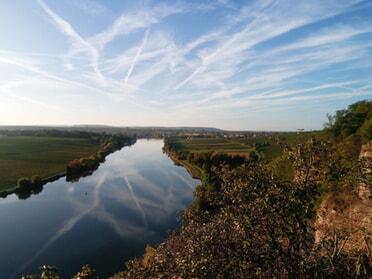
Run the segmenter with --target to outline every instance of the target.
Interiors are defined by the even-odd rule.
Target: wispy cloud
[[[160,4],[160,5],[147,9],[138,10],[131,13],[124,13],[117,18],[112,25],[102,32],[97,34],[88,40],[93,44],[97,46],[102,49],[109,43],[121,36],[127,35],[142,29],[147,29],[151,27],[151,25],[158,23],[164,18],[169,16],[173,14],[181,13],[183,11],[182,8],[175,6],[171,6],[164,4]]]
[[[68,232],[72,230],[79,221],[94,210],[94,209],[98,207],[100,203],[99,190],[105,178],[106,177],[101,177],[101,180],[97,182],[93,192],[94,194],[93,202],[88,205],[85,204],[81,211],[79,209],[79,213],[68,219],[63,223],[55,234],[45,241],[38,251],[35,252],[26,262],[21,264],[21,265],[18,269],[14,274],[16,274],[23,270],[30,265],[55,242]],[[80,209],[82,206],[80,203]]]
[[[75,0],[74,3],[78,8],[90,15],[95,16],[101,15],[106,13],[107,12],[107,8],[96,1],[90,0]]]
[[[145,212],[142,207],[135,193],[131,184],[128,179],[128,177],[125,177],[125,181],[127,186],[130,191],[132,197],[137,207],[137,208],[140,212],[143,219],[144,224],[147,226],[147,220]]]
[[[46,84],[50,81],[54,81],[71,87],[87,89],[107,96],[111,95],[106,91],[83,82],[74,80],[69,78],[63,78],[58,75],[54,73],[43,69],[42,67],[45,66],[39,60],[35,58],[35,55],[30,56],[8,51],[0,51],[0,63],[6,64],[26,71],[25,75],[24,73],[25,78],[21,79],[13,80],[8,81],[0,85],[3,89],[10,88],[23,84],[28,83],[37,83],[47,85],[47,87],[53,87],[57,86],[52,84],[48,85]],[[30,76],[31,73],[34,76]]]
[[[91,63],[95,73],[97,77],[97,81],[101,84],[105,85],[105,79],[101,72],[100,73],[98,62],[99,58],[99,54],[97,50],[89,43],[80,36],[69,23],[60,17],[49,8],[42,0],[38,0],[39,4],[43,9],[53,20],[57,25],[62,33],[63,33],[72,39],[74,44],[74,48],[70,54],[75,55],[81,52],[87,52],[91,57]]]
[[[173,110],[182,109],[184,121],[194,118],[202,107],[213,110],[246,106],[253,110],[257,107],[270,107],[265,101],[272,98],[271,106],[309,95],[315,100],[322,94],[330,94],[339,89],[355,94],[358,80],[364,80],[359,86],[366,95],[370,90],[367,73],[372,64],[370,59],[372,27],[363,10],[372,8],[368,1],[354,0],[276,1],[272,0],[241,2],[224,0],[206,3],[183,1],[161,3],[157,1],[123,2],[121,9],[113,11],[109,4],[92,0],[76,1],[70,7],[77,6],[85,17],[83,21],[67,16],[66,11],[41,0],[37,0],[38,5],[58,31],[52,35],[60,36],[67,42],[67,48],[64,53],[59,50],[57,57],[52,62],[30,55],[8,56],[0,52],[0,64],[9,65],[44,81],[44,87],[53,82],[70,86],[82,95],[91,92],[92,103],[97,94],[107,96],[107,104],[115,108],[115,115],[125,115],[125,109],[139,107],[149,121],[166,119],[164,109],[169,113]],[[1,83],[0,77],[0,89],[16,92],[19,88],[13,78]],[[30,83],[30,76],[22,72],[19,79]],[[321,82],[317,85],[302,81],[307,79]],[[81,23],[92,22],[93,18],[98,21],[88,27]],[[343,88],[334,85],[351,82]],[[361,72],[362,76],[358,77],[356,72]],[[98,15],[105,16],[103,21]]]
[[[144,36],[143,40],[131,64],[127,74],[125,78],[125,82],[128,82],[128,80],[130,76],[131,75],[137,61],[147,41],[150,30],[151,29],[147,29]]]
[[[260,4],[260,6],[253,9],[243,9],[240,16],[231,20],[234,22],[244,23],[243,28],[235,32],[230,30],[226,31],[219,41],[216,47],[209,48],[205,48],[199,51],[200,61],[192,73],[174,87],[177,89],[189,83],[197,85],[202,84],[206,87],[206,83],[199,80],[205,80],[206,75],[211,82],[211,86],[215,86],[215,80],[209,78],[217,75],[221,83],[239,72],[241,64],[249,67],[252,63],[255,64],[260,63],[259,56],[270,56],[270,53],[266,54],[265,51],[257,53],[256,47],[260,44],[287,33],[291,31],[335,15],[341,12],[347,6],[344,2],[339,5],[335,5],[334,10],[328,11],[327,8],[322,8],[320,3],[317,2],[309,11],[310,6],[299,4],[295,5],[299,12],[298,13],[289,14],[289,6],[293,4],[280,2],[265,1]],[[303,41],[292,44],[288,46],[284,46],[276,51],[281,52],[297,49],[302,49],[338,42],[359,34],[370,32],[370,28],[339,30],[336,27],[323,34],[310,37]],[[340,35],[340,31],[345,32]],[[305,9],[306,13],[301,12]],[[232,26],[232,23],[226,24]]]

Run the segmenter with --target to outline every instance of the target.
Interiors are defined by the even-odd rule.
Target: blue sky
[[[276,0],[238,1],[228,0],[204,1],[176,0],[170,1],[58,0],[0,1],[0,125],[55,125],[100,124],[120,126],[205,126],[231,130],[272,130],[321,129],[327,113],[332,114],[359,100],[372,99],[372,1],[344,0]]]

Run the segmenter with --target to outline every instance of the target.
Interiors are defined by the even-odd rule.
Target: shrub
[[[23,177],[19,179],[18,180],[17,184],[20,189],[22,190],[26,190],[31,189],[32,185],[32,183],[30,179],[26,177]]]
[[[33,175],[31,178],[31,182],[33,186],[41,186],[43,182],[41,177],[38,175]]]

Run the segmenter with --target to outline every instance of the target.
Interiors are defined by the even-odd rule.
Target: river
[[[25,200],[20,200],[14,194],[0,200],[0,278],[21,278],[21,274],[34,274],[39,272],[38,267],[44,265],[54,265],[58,267],[61,278],[69,278],[75,274],[87,263],[94,268],[101,279],[106,278],[125,268],[125,262],[134,257],[140,256],[144,251],[147,244],[154,245],[164,240],[171,230],[179,226],[176,219],[179,211],[188,207],[193,200],[192,191],[201,181],[191,178],[184,168],[177,166],[162,152],[163,141],[140,139],[136,144],[126,147],[106,157],[106,161],[90,176],[81,179],[77,182],[69,183],[63,178],[45,185],[42,192]]]

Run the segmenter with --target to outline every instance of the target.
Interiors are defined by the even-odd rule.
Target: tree
[[[348,109],[340,110],[336,111],[335,116],[331,116],[327,115],[329,122],[325,126],[326,129],[332,132],[335,137],[339,137],[340,136],[345,137],[349,136],[353,134],[361,133],[366,136],[366,140],[372,139],[370,130],[369,132],[367,127],[371,127],[370,122],[372,118],[372,101],[363,100],[355,103],[349,106]],[[365,124],[366,121],[370,124]]]
[[[58,270],[57,267],[53,266],[45,266],[45,265],[38,268],[42,270],[42,271],[40,275],[26,275],[22,276],[22,279],[58,279],[60,278],[58,274],[57,275]]]
[[[203,201],[202,210],[192,207],[184,211],[181,218],[183,226],[165,242],[148,252],[145,257],[146,261],[135,260],[128,262],[128,271],[117,274],[114,278],[277,278],[368,278],[371,273],[371,255],[356,251],[347,252],[342,249],[347,239],[334,238],[322,243],[318,246],[314,246],[314,230],[311,224],[315,220],[316,206],[323,185],[331,182],[342,186],[354,173],[354,169],[340,171],[337,165],[332,164],[335,154],[329,145],[314,138],[294,146],[288,146],[285,154],[287,162],[291,165],[291,175],[278,178],[270,168],[258,162],[251,162],[232,168],[227,165],[211,167],[214,183],[219,183],[212,192],[208,190],[208,180],[196,189],[198,205]]]
[[[17,184],[20,189],[23,190],[31,190],[32,184],[32,183],[30,179],[26,177],[23,177],[19,179],[18,180]]]
[[[88,265],[83,266],[82,270],[79,272],[74,276],[70,279],[94,279],[98,278],[95,274],[96,271],[93,269],[87,264]]]
[[[38,175],[33,175],[31,178],[31,182],[33,186],[33,187],[37,187],[41,186],[43,182],[41,177]]]

